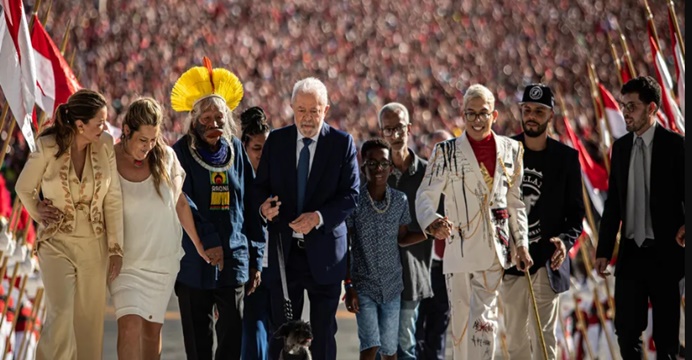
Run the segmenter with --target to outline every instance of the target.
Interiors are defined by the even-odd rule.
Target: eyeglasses
[[[389,137],[394,135],[395,132],[398,135],[404,135],[407,128],[408,124],[404,125],[398,125],[397,127],[393,128],[382,128],[382,131],[383,135]]]
[[[391,165],[391,161],[384,161],[380,162],[372,160],[364,163],[365,166],[370,169],[373,170],[377,169],[379,167],[383,167],[381,168],[385,170],[388,169]]]
[[[467,111],[468,112],[464,112],[464,116],[467,121],[471,122],[475,121],[479,119],[483,121],[488,120],[492,114],[483,112],[484,113],[478,113]]]
[[[620,108],[623,113],[626,112],[630,113],[634,111],[636,108],[637,104],[642,104],[644,103],[634,102],[625,103],[621,102],[618,102]]]

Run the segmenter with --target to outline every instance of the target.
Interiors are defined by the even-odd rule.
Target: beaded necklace
[[[366,192],[370,201],[371,206],[376,212],[380,214],[384,213],[388,210],[391,203],[391,193],[388,186],[386,189],[385,192],[385,200],[386,204],[384,208],[382,209],[378,208],[375,203],[375,202],[366,187]]]

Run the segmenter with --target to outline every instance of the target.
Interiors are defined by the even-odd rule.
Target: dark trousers
[[[244,302],[243,333],[242,358],[246,360],[264,360],[268,359],[268,342],[270,338],[269,328],[269,322],[271,309],[270,304],[270,292],[263,281],[258,287],[253,294],[245,297]]]
[[[450,318],[450,309],[441,261],[433,260],[431,271],[431,284],[433,289],[434,297],[422,300],[419,307],[419,313],[416,328],[416,341],[417,339],[416,353],[418,359],[433,360],[445,360],[445,347],[447,330]]]
[[[336,360],[336,343],[335,336],[337,329],[336,316],[341,290],[341,282],[330,284],[317,284],[311,274],[306,253],[293,245],[286,265],[287,287],[292,304],[293,318],[300,320],[304,303],[304,294],[307,289],[310,305],[310,323],[312,328],[313,338],[310,349],[314,360]],[[284,311],[284,298],[279,276],[270,285],[272,316],[272,333],[280,326],[286,322]],[[275,360],[279,358],[283,345],[283,340],[272,337],[270,344],[270,358]]]
[[[244,286],[221,288],[210,290],[196,289],[178,282],[175,286],[175,292],[178,298],[187,360],[206,360],[211,359],[222,360],[239,360],[241,355],[242,321],[244,290]],[[214,357],[212,352],[213,342],[212,324],[213,308],[215,303],[218,310],[218,319],[215,326],[217,339],[217,346]]]
[[[638,258],[637,262],[627,261],[631,264],[641,264],[641,268],[631,271],[619,272],[615,282],[615,301],[616,315],[614,323],[620,349],[623,359],[642,359],[641,335],[648,325],[648,302],[652,301],[653,337],[658,359],[676,359],[679,349],[680,293],[679,286],[679,279],[673,278],[668,274],[663,274],[649,266],[651,254],[656,248],[638,248],[627,255]],[[621,241],[633,241],[628,238]]]

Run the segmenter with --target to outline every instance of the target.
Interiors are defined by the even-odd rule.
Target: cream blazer
[[[523,175],[523,146],[517,141],[493,133],[496,145],[496,166],[491,188],[487,185],[465,131],[461,136],[436,145],[433,157],[428,166],[422,182],[417,192],[416,205],[416,212],[421,229],[425,229],[435,220],[442,217],[437,211],[441,194],[444,194],[444,210],[447,217],[454,225],[451,238],[447,240],[443,261],[443,273],[464,273],[487,270],[491,267],[496,256],[504,269],[512,266],[516,247],[523,246],[528,247],[528,222],[521,191],[521,186]]]
[[[69,190],[70,148],[58,158],[54,157],[58,150],[54,135],[41,136],[37,142],[37,150],[30,155],[17,181],[16,191],[22,203],[30,215],[38,224],[38,242],[43,241],[52,237],[58,232],[69,235],[75,231],[75,207]],[[122,255],[123,237],[123,216],[121,188],[117,170],[112,137],[105,131],[98,142],[90,145],[90,156],[94,185],[94,191],[90,205],[90,220],[93,231],[97,236],[106,235],[109,255]],[[44,198],[50,200],[64,215],[60,221],[46,226],[42,224],[38,209],[39,198],[38,194],[39,186]]]

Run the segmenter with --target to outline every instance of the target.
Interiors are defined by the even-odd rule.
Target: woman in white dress
[[[184,252],[181,243],[183,228],[194,242],[199,254],[208,262],[195,227],[193,216],[182,189],[185,174],[173,150],[165,145],[161,137],[161,126],[163,118],[160,106],[153,98],[141,98],[130,104],[123,123],[121,141],[115,145],[116,160],[122,188],[124,219],[124,258],[121,273],[109,286],[118,322],[118,339],[117,346],[119,359],[159,359],[161,346],[160,337],[165,314]]]

